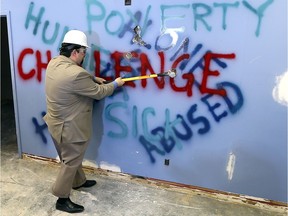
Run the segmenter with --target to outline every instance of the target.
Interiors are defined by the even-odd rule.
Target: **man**
[[[82,163],[87,146],[91,135],[92,127],[92,119],[93,99],[99,100],[112,94],[115,88],[124,84],[123,80],[119,78],[108,84],[102,84],[105,80],[101,78],[93,76],[81,67],[88,47],[86,35],[82,32],[77,30],[71,30],[66,33],[60,49],[60,55],[52,59],[47,66],[45,83],[47,110],[47,114],[43,118],[47,125],[61,162],[60,171],[52,188],[52,194],[58,197],[56,204],[56,209],[71,213],[84,211],[84,207],[72,202],[69,197],[71,189],[77,189],[83,187],[90,187],[96,184],[96,180],[87,180],[82,169]]]

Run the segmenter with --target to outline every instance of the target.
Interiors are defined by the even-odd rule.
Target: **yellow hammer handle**
[[[154,78],[158,76],[157,74],[152,74],[150,75],[142,76],[132,77],[126,78],[122,78],[122,80],[126,82],[127,81],[140,80],[141,79]]]

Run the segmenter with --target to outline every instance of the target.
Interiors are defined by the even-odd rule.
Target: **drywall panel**
[[[131,6],[125,6],[124,1],[115,0],[57,1],[29,1],[3,0],[1,9],[10,11],[15,71],[15,78],[22,152],[52,158],[57,156],[46,126],[42,118],[46,110],[44,86],[45,69],[49,60],[56,55],[64,35],[70,29],[78,29],[84,31],[88,36],[90,47],[85,63],[85,68],[92,74],[109,79],[120,76],[125,77],[162,73],[174,68],[178,71],[175,78],[164,77],[128,82],[111,97],[95,102],[93,121],[94,128],[92,138],[85,158],[89,165],[115,171],[225,191],[287,202],[287,101],[277,85],[287,72],[287,0],[253,0],[236,1],[220,0],[131,1]],[[137,37],[134,30],[137,25],[142,30]]]

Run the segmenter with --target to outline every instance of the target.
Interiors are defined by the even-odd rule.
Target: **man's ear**
[[[75,56],[77,51],[75,48],[71,53],[71,56]]]

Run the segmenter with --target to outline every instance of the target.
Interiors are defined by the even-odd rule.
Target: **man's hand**
[[[117,84],[119,87],[124,85],[125,81],[123,81],[121,77],[119,77],[114,80],[118,83]]]
[[[99,84],[103,84],[105,80],[105,79],[98,77],[94,77],[94,81]]]

